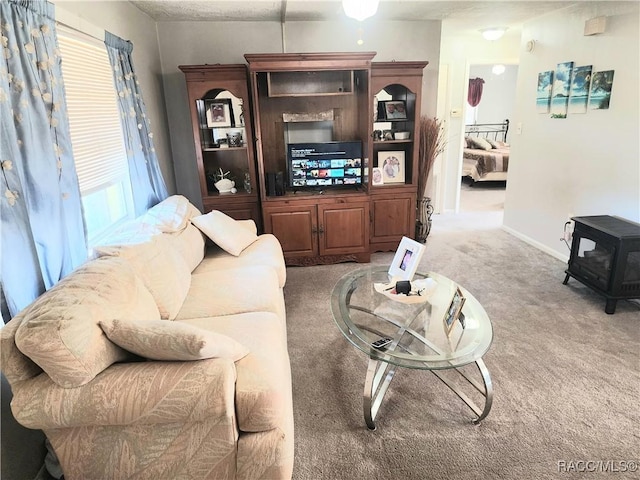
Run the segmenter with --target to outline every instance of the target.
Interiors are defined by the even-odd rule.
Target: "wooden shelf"
[[[183,65],[178,67],[185,73],[195,149],[195,162],[197,167],[204,214],[214,209],[223,212],[236,219],[253,219],[260,230],[261,224],[258,184],[253,147],[254,143],[250,111],[250,99],[246,65],[236,64],[232,65]],[[238,192],[221,194],[211,185],[210,174],[221,170],[230,172],[235,181]],[[207,105],[213,102],[218,102],[228,107],[226,125],[209,126],[207,114]],[[228,146],[221,148],[215,143],[224,138],[225,131],[228,135],[238,132],[242,134],[243,146]],[[251,183],[252,193],[245,193],[243,182],[248,174]],[[240,141],[236,141],[233,145],[240,145]]]
[[[204,152],[213,152],[232,151],[247,150],[247,145],[240,147],[222,147],[224,148],[216,147],[206,147],[202,148],[203,153]]]
[[[413,139],[405,139],[401,140],[392,140],[376,141],[372,142],[376,145],[391,144],[413,143]]]
[[[317,96],[352,95],[353,91],[354,80],[353,71],[341,70],[333,71],[307,71],[267,72],[268,96],[273,97]]]
[[[257,193],[253,192],[252,193],[248,193],[244,190],[239,190],[235,193],[223,193],[208,191],[207,196],[209,198],[221,198],[242,197],[247,197],[247,199],[250,197],[257,197]]]

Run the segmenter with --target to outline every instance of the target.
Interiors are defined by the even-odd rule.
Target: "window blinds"
[[[81,193],[84,195],[104,188],[128,177],[128,167],[112,70],[104,43],[89,36],[59,25],[57,31],[62,60],[62,70],[65,87],[71,137]]]

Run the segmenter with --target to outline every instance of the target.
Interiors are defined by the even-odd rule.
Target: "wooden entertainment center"
[[[372,62],[375,52],[353,53],[245,54],[247,65],[211,65],[180,66],[187,79],[198,169],[205,210],[218,209],[237,219],[253,218],[264,233],[273,233],[281,241],[287,265],[308,265],[349,261],[368,262],[373,251],[394,251],[403,236],[414,238],[415,229],[418,164],[418,136],[423,70],[428,62]],[[362,158],[348,164],[361,174],[356,180],[344,179],[345,185],[311,188],[296,188],[288,173],[287,145],[299,142],[348,142],[361,141]],[[233,100],[229,111],[241,110],[244,144],[240,149],[215,143],[217,129],[207,122],[207,105],[227,104],[228,90],[239,100]],[[219,168],[229,172],[236,180],[237,193],[217,193],[208,178]],[[251,192],[244,191],[240,176],[250,178]],[[239,87],[243,80],[249,91]],[[320,176],[334,174],[320,171]],[[378,179],[384,173],[383,185]]]

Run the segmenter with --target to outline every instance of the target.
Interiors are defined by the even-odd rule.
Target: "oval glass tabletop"
[[[490,347],[493,335],[491,322],[483,307],[468,291],[448,278],[433,272],[415,274],[414,280],[430,278],[434,286],[425,294],[424,301],[413,303],[402,303],[376,290],[374,284],[389,283],[388,267],[379,265],[362,268],[346,274],[337,283],[332,291],[331,307],[335,322],[348,341],[372,358],[407,368],[434,370],[460,367],[480,359]],[[444,319],[457,288],[461,290],[465,298],[460,317],[461,321],[454,322],[453,328],[448,335]],[[384,337],[392,338],[391,342],[381,349],[373,348],[372,343]]]

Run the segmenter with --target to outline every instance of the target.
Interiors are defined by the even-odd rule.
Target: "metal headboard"
[[[505,118],[504,122],[500,123],[470,124],[465,126],[465,136],[472,136],[488,138],[498,141],[507,142],[507,135],[509,127],[509,120]]]

